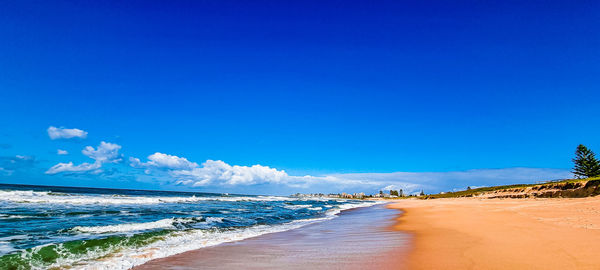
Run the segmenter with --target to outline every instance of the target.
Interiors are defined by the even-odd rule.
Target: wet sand
[[[344,211],[335,219],[312,224],[294,230],[264,235],[237,242],[221,244],[217,246],[204,248],[164,258],[153,260],[134,269],[271,269],[403,269],[407,246],[411,235],[392,230],[395,220],[400,212],[396,210],[387,208],[383,205],[361,208]]]
[[[414,240],[407,262],[408,269],[600,269],[600,197],[575,199],[470,199],[403,200],[388,206],[406,211],[399,219],[399,224],[394,228],[413,234]]]

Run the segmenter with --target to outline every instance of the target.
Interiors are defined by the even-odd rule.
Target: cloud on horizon
[[[102,168],[104,164],[120,163],[124,156],[118,152],[123,148],[117,144],[102,141],[97,147],[87,146],[80,152],[95,162],[82,162],[76,166],[72,161],[58,163],[45,171],[46,176],[62,173],[73,173],[79,175],[123,176],[130,180],[157,185],[173,185],[190,189],[199,189],[216,192],[236,192],[252,194],[265,193],[287,194],[296,192],[311,193],[324,193],[355,192],[376,193],[380,190],[402,189],[406,193],[416,193],[423,189],[427,193],[436,193],[442,191],[462,190],[468,186],[475,187],[522,183],[532,183],[538,181],[569,178],[573,175],[566,169],[527,168],[480,169],[444,172],[403,172],[381,173],[353,173],[297,176],[289,175],[286,171],[258,164],[250,166],[232,165],[220,160],[207,160],[201,164],[191,161],[184,157],[157,152],[148,156],[146,161],[142,162],[139,158],[129,157],[129,165],[134,168],[131,174],[122,174],[117,167],[112,167],[110,172]],[[5,159],[0,164],[0,175],[12,175],[15,170],[24,166],[33,166],[33,157],[17,156]],[[82,130],[51,127],[47,131],[51,139],[85,138],[88,133]],[[67,150],[57,149],[57,155],[68,155]],[[144,170],[140,174],[136,169]]]
[[[382,190],[397,189],[401,188],[410,192],[416,192],[422,189],[429,193],[436,193],[442,191],[451,191],[462,190],[469,186],[479,186],[477,187],[487,186],[526,183],[531,183],[542,181],[572,178],[573,176],[569,170],[563,169],[539,168],[513,167],[515,168],[487,169],[476,169],[461,171],[437,172],[408,172],[374,173],[334,174],[334,176],[346,179],[367,179],[390,184],[382,188]]]
[[[568,170],[560,169],[530,168],[480,169],[462,171],[440,172],[412,172],[335,174],[316,176],[307,175],[303,176],[293,176],[282,170],[257,164],[250,166],[231,165],[219,160],[208,160],[200,164],[190,161],[186,158],[157,152],[149,156],[147,162],[142,162],[137,158],[130,157],[130,166],[136,168],[144,168],[146,174],[152,175],[157,171],[165,173],[172,184],[194,188],[231,189],[250,190],[252,186],[266,186],[280,187],[280,190],[288,190],[296,192],[320,192],[327,193],[350,192],[360,192],[375,193],[381,190],[402,189],[407,193],[414,193],[424,190],[429,193],[464,189],[468,186],[485,186],[522,183],[531,183],[539,181],[568,178],[573,177]]]
[[[58,128],[53,126],[50,126],[47,130],[48,135],[52,140],[61,139],[65,139],[78,138],[85,139],[87,136],[88,132],[76,128],[72,129],[63,128],[63,127]]]
[[[251,186],[268,184],[284,186],[295,188],[305,189],[315,186],[326,184],[334,184],[338,186],[361,185],[376,185],[377,183],[351,179],[343,179],[333,176],[294,176],[288,175],[285,171],[257,164],[249,166],[230,165],[220,160],[208,160],[200,165],[185,158],[157,152],[148,157],[148,162],[141,162],[139,158],[130,157],[130,166],[136,168],[144,168],[146,174],[151,174],[153,170],[166,171],[176,185],[188,186],[193,188],[214,186],[219,187]]]

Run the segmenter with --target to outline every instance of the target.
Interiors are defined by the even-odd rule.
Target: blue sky
[[[170,3],[146,1],[75,3],[68,1],[17,1],[4,4],[0,12],[0,121],[0,182],[14,183],[261,193],[364,191],[373,192],[391,185],[434,192],[474,185],[486,185],[537,180],[567,176],[575,146],[582,143],[600,152],[598,109],[600,68],[600,24],[598,1],[383,1],[303,1],[295,3],[276,1],[177,1]],[[120,147],[110,161],[99,162],[82,152],[88,145],[96,152],[113,144]],[[87,133],[85,138],[49,138],[48,127],[78,129]],[[47,173],[54,165],[72,162],[74,167],[87,162],[87,171]],[[69,152],[58,156],[58,149]]]

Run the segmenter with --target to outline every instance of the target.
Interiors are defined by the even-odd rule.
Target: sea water
[[[334,218],[341,210],[372,205],[374,202],[325,198],[303,198],[279,196],[259,196],[204,193],[153,191],[12,185],[0,185],[0,269],[37,269],[60,268],[81,269],[127,269],[156,258],[164,257],[187,251],[261,235],[293,229],[312,223]]]

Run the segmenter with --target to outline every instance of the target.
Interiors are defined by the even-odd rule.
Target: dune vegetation
[[[446,192],[438,194],[434,194],[419,196],[416,198],[425,199],[447,198],[468,197],[503,198],[529,198],[527,197],[538,198],[567,197],[584,197],[600,195],[600,177],[595,178],[579,179],[569,179],[557,181],[551,181],[543,183],[529,184],[520,184],[484,187],[453,192]]]

